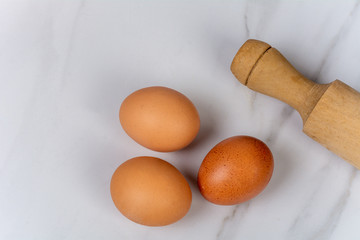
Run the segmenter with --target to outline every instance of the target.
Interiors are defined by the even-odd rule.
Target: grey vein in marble
[[[257,93],[255,91],[251,91],[249,101],[250,106],[250,110],[253,114],[255,111],[255,107],[254,107],[257,95]]]
[[[279,135],[280,131],[281,132],[283,124],[288,120],[295,111],[293,108],[288,105],[287,105],[285,106],[284,106],[280,114],[280,117],[276,125],[273,126],[268,136],[265,141],[269,144],[270,144],[274,143]]]
[[[321,83],[321,74],[326,65],[327,65],[330,58],[339,43],[341,38],[343,38],[344,35],[348,34],[351,29],[353,21],[352,20],[356,15],[360,9],[359,7],[360,5],[360,1],[357,1],[344,22],[337,33],[330,42],[330,44],[328,48],[325,52],[325,54],[321,61],[317,71],[312,78],[315,82]]]
[[[248,211],[250,205],[250,201],[248,201],[248,202],[234,206],[233,211],[223,219],[222,223],[218,231],[216,236],[216,240],[227,239],[229,239],[229,237],[225,235],[230,232],[228,232],[226,231],[229,224],[234,223],[234,218],[238,215],[240,220],[245,216],[247,211]],[[242,208],[240,212],[239,213],[239,208]]]
[[[348,199],[350,195],[350,190],[356,175],[359,171],[357,169],[353,168],[347,184],[347,187],[339,198],[336,205],[334,207],[330,213],[328,219],[318,231],[311,239],[317,240],[318,239],[329,239],[331,235],[335,229],[343,211],[347,203]]]
[[[248,10],[249,6],[248,8],[249,2],[247,1],[246,3],[244,17],[244,22],[246,34],[246,38],[249,38],[250,36],[250,30],[248,24],[248,13],[247,15]]]
[[[318,172],[317,176],[318,175],[324,178],[320,181],[313,181],[318,183],[313,189],[307,201],[306,205],[300,210],[300,214],[297,216],[289,229],[288,234],[291,239],[312,239],[317,240],[324,239],[330,239],[331,235],[335,229],[343,211],[346,205],[348,199],[350,195],[350,190],[358,170],[354,168],[351,170],[351,174],[347,181],[346,187],[343,192],[339,197],[336,203],[329,214],[325,219],[327,219],[321,226],[320,228],[314,231],[314,233],[309,236],[305,237],[303,233],[304,231],[303,227],[305,226],[304,224],[312,214],[313,203],[317,195],[318,190],[321,189],[326,180],[324,179],[325,175],[324,174],[328,173],[330,166],[329,164],[325,164]],[[297,238],[295,237],[301,235],[301,238]],[[307,231],[310,232],[310,230]]]
[[[69,36],[69,40],[65,58],[62,76],[61,78],[62,80],[62,87],[63,89],[66,83],[66,78],[69,70],[69,66],[70,62],[71,54],[73,51],[73,46],[76,35],[77,26],[81,15],[82,10],[84,9],[86,0],[81,0],[79,4],[78,8],[76,12]]]

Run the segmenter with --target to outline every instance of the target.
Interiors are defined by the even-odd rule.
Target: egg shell
[[[184,177],[174,166],[167,162],[158,158],[150,157],[136,157],[125,162],[117,168],[112,177],[110,187],[111,196],[115,205],[124,216],[133,221],[140,224],[150,226],[162,226],[174,223],[186,215],[190,208],[192,200],[192,194],[188,183]]]
[[[232,205],[241,203],[251,199],[259,194],[266,187],[270,180],[273,172],[274,164],[272,153],[265,143],[255,138],[247,136],[236,136],[227,139],[217,144],[205,157],[200,167],[198,174],[198,184],[200,191],[204,198],[213,203],[221,205]]]
[[[200,126],[200,120],[198,112],[192,102],[184,95],[170,88],[156,86],[141,89],[129,95],[123,102],[120,107],[119,116],[121,124],[126,133],[139,144],[150,149],[161,152],[169,152],[178,150],[184,148],[192,142],[198,133]]]

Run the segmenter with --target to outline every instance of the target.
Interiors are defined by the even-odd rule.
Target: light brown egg
[[[183,148],[190,144],[196,136],[200,127],[200,120],[198,112],[192,102],[184,95],[172,89],[164,87],[148,87],[136,91],[127,97],[123,102],[120,108],[119,115],[120,121],[123,128],[128,135],[138,143],[147,148],[161,152],[169,152],[178,150]]]
[[[150,157],[136,157],[125,162],[117,168],[112,177],[110,187],[111,195],[116,207],[124,216],[133,221],[140,224],[150,226],[164,226],[175,222],[184,217],[190,208],[192,199],[192,194],[188,183],[184,177],[174,166],[167,162],[158,158]]]
[[[200,167],[198,174],[198,184],[200,191],[204,198],[213,203],[221,205],[232,205],[247,201],[256,196],[266,187],[270,180],[273,172],[274,165],[272,153],[265,143],[255,138],[247,136],[236,136],[227,139],[217,144],[207,155],[204,159]]]

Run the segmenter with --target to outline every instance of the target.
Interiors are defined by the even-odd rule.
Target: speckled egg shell
[[[255,138],[247,136],[236,136],[227,139],[216,145],[207,155],[204,159],[200,167],[198,175],[198,184],[200,191],[204,198],[213,203],[221,205],[229,205],[238,204],[246,201],[258,195],[266,187],[270,180],[273,172],[274,165],[272,153],[265,143]]]

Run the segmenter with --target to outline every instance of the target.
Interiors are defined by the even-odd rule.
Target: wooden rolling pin
[[[280,52],[266,43],[252,39],[245,42],[235,56],[231,66],[231,70],[237,79],[243,84],[253,90],[278,99],[288,104],[299,112],[303,120],[303,132],[360,170],[360,93],[342,82],[338,80],[328,84],[316,84],[303,76],[282,56]]]

